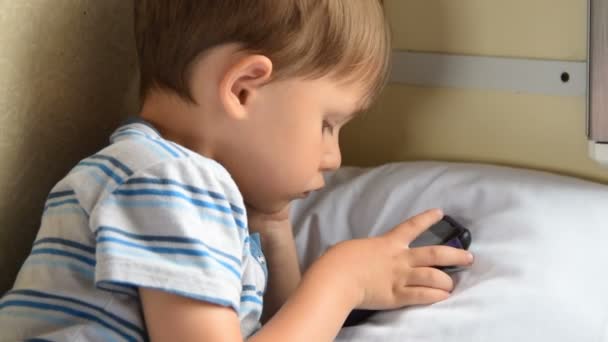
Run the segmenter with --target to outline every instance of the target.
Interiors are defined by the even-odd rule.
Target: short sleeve
[[[217,164],[196,164],[188,159],[160,164],[134,174],[123,183],[100,199],[92,213],[90,223],[96,239],[96,261],[95,278],[98,287],[110,290],[124,286],[152,288],[232,308],[238,311],[242,286],[241,281],[243,269],[243,251],[247,234],[245,213],[240,194],[231,178],[225,173],[217,172]]]

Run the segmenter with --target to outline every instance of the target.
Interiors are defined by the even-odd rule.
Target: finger
[[[406,282],[407,286],[427,287],[446,291],[450,292],[453,288],[454,284],[452,278],[444,272],[432,267],[420,267],[415,269],[409,273]]]
[[[430,246],[415,248],[408,250],[408,255],[409,265],[412,267],[447,266],[469,266],[473,261],[473,256],[469,251],[447,246],[441,246]]]
[[[398,236],[398,238],[408,245],[418,236],[443,218],[444,214],[440,209],[431,209],[409,219],[395,227],[390,233]]]
[[[414,305],[423,305],[432,304],[446,299],[450,296],[449,292],[443,290],[425,287],[414,287],[406,286],[401,293],[400,299],[403,306]]]

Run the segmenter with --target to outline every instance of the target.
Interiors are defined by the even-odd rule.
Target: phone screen
[[[458,228],[454,226],[445,220],[442,220],[430,228],[430,232],[435,236],[437,240],[437,244],[441,244],[457,248],[464,248],[460,241],[456,236],[455,232]],[[449,237],[453,237],[448,240],[445,239]]]
[[[411,248],[434,245],[445,245],[463,249],[464,247],[458,237],[459,229],[451,224],[447,219],[443,219],[434,225],[414,240],[410,245]]]

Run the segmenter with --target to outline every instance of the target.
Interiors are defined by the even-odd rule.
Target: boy
[[[470,265],[473,257],[467,252],[447,247],[407,248],[409,242],[443,216],[437,209],[412,218],[381,237],[343,242],[331,248],[300,278],[288,212],[291,201],[323,187],[322,173],[340,166],[339,130],[357,112],[367,107],[386,81],[391,46],[380,0],[142,0],[136,2],[136,36],[141,72],[142,107],[139,118],[115,131],[108,147],[78,164],[48,195],[40,232],[12,290],[0,301],[0,330],[5,340],[31,338],[38,341],[142,341],[240,341],[328,341],[333,339],[352,308],[384,309],[436,302],[447,298],[453,285],[451,278],[431,265]]]

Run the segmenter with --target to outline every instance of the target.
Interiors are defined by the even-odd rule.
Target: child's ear
[[[248,113],[247,107],[253,97],[259,89],[270,80],[273,65],[268,57],[261,55],[249,55],[230,67],[224,75],[219,87],[220,99],[224,107],[227,114],[235,118],[240,119],[246,117]]]

